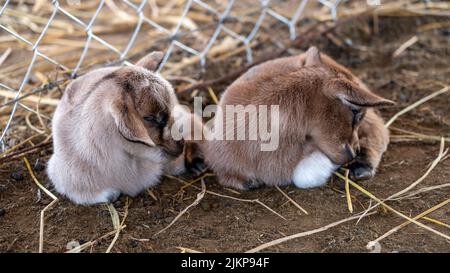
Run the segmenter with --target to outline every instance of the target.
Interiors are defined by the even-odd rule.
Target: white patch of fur
[[[331,175],[333,171],[337,169],[338,165],[333,164],[329,158],[326,155],[319,151],[316,151],[304,159],[299,162],[295,168],[293,174],[293,181],[296,186],[303,189],[310,188],[318,187],[324,185],[327,181]]]
[[[88,200],[93,203],[91,204],[100,203],[106,203],[115,201],[119,196],[120,195],[120,191],[111,188],[103,190],[100,194],[99,194],[91,200]],[[76,200],[77,203],[81,203],[80,200]]]

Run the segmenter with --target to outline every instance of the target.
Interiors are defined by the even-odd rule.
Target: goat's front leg
[[[376,113],[374,109],[368,109],[364,117],[358,130],[359,144],[359,151],[354,161],[349,166],[351,178],[355,180],[362,180],[369,179],[373,177],[380,162],[383,154],[386,150],[389,142],[389,131],[385,127],[383,119]]]

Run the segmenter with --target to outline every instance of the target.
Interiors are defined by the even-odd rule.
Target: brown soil
[[[131,200],[126,225],[113,249],[114,252],[179,252],[178,246],[208,252],[242,252],[269,241],[292,234],[317,228],[349,216],[345,196],[337,191],[342,183],[336,180],[325,187],[311,190],[298,190],[292,186],[282,189],[308,211],[309,216],[302,213],[274,188],[268,188],[236,194],[216,184],[213,178],[206,178],[206,185],[208,190],[245,199],[258,199],[285,217],[286,221],[257,204],[237,201],[207,194],[198,206],[193,208],[165,232],[153,239],[154,234],[169,224],[179,212],[195,200],[199,190],[190,187],[180,196],[181,183],[172,179],[166,179],[153,190],[157,201],[144,192]],[[382,115],[387,119],[401,109],[441,87],[437,82],[449,83],[450,73],[449,30],[445,28],[418,33],[417,27],[443,19],[434,17],[398,17],[380,18],[379,34],[373,33],[373,23],[371,17],[338,28],[333,34],[341,43],[331,41],[329,37],[320,37],[314,43],[341,63],[349,67],[378,93],[399,103],[394,107],[382,110]],[[52,200],[43,193],[38,202],[37,189],[26,169],[23,161],[17,160],[0,165],[0,252],[34,252],[38,251],[40,211]],[[379,209],[377,214],[365,218],[359,223],[349,222],[314,235],[286,242],[266,250],[274,252],[367,252],[366,244],[404,221],[394,214]],[[66,244],[73,240],[83,242],[95,239],[114,229],[107,209],[102,205],[87,207],[74,205],[63,198],[46,213],[44,252],[66,252]],[[382,161],[375,179],[360,184],[379,198],[384,198],[406,187],[420,177],[438,154],[440,143],[425,141],[397,141],[392,142]],[[450,98],[448,94],[444,94],[420,106],[397,120],[392,126],[429,135],[450,136]],[[412,224],[381,241],[382,252],[450,252],[449,241]],[[414,216],[449,198],[450,192],[448,187],[417,195],[413,198],[389,203],[397,210],[409,216]],[[446,159],[437,166],[419,187],[448,183],[450,179],[450,160]],[[51,147],[29,157],[37,177],[46,187],[51,188],[45,173],[45,164],[51,153]],[[417,33],[420,40],[396,59],[389,57],[400,45]],[[370,199],[353,188],[355,212],[359,212],[368,206]],[[450,224],[450,205],[428,215],[434,219]],[[112,240],[111,236],[101,240],[87,251],[104,252]],[[446,234],[450,234],[448,228],[422,220],[427,225]],[[126,197],[122,197],[114,206],[123,214]],[[268,48],[260,46],[254,49],[259,56],[266,52]],[[214,86],[217,93],[223,90],[224,86]],[[344,44],[345,38],[352,42],[351,46]],[[291,54],[301,51],[292,48]],[[393,135],[404,134],[392,130]]]

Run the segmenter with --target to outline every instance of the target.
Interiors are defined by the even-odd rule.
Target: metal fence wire
[[[114,56],[104,60],[103,66],[108,62],[115,61],[120,64],[130,64],[127,60],[139,39],[144,39],[147,49],[161,43],[160,49],[164,50],[165,56],[159,69],[163,69],[176,50],[195,57],[201,67],[204,67],[208,55],[214,45],[224,39],[232,39],[245,47],[247,62],[251,63],[253,55],[251,44],[260,30],[263,22],[270,17],[283,25],[291,40],[297,37],[297,28],[312,5],[325,11],[335,20],[341,0],[305,0],[291,1],[287,7],[290,11],[291,17],[276,9],[288,1],[263,0],[243,1],[242,2],[251,2],[251,9],[247,8],[245,14],[232,14],[243,7],[241,1],[230,0],[210,1],[202,0],[166,1],[164,8],[177,4],[182,5],[179,16],[166,16],[161,20],[154,19],[157,12],[156,0],[128,1],[115,2],[106,0],[96,1],[83,1],[79,0],[57,1],[19,1],[0,1],[0,39],[1,43],[13,43],[14,47],[0,47],[0,90],[8,94],[0,106],[2,121],[0,141],[3,152],[12,146],[4,140],[13,126],[18,107],[27,111],[36,112],[36,110],[22,103],[21,99],[26,95],[33,94],[43,90],[42,86],[31,85],[32,75],[43,71],[44,63],[60,70],[73,78],[88,64],[87,57],[91,51],[101,46]],[[70,30],[83,39],[76,42],[76,46],[80,53],[71,62],[75,64],[72,68],[63,60],[53,57],[58,48],[42,44],[48,34],[67,31],[75,25],[80,31]],[[114,25],[114,18],[119,17],[131,19],[125,25],[136,24],[128,29],[129,38],[123,46],[119,47],[97,32],[96,22],[102,12],[110,12],[111,24],[120,29],[120,24]],[[242,18],[251,13],[255,21],[251,22],[252,27],[244,34],[229,27],[226,22],[230,19]],[[210,29],[202,48],[195,47],[181,38],[200,31],[205,28]],[[205,15],[213,16],[215,20],[202,24],[192,24],[191,11],[196,11],[196,16]],[[7,66],[3,64],[12,50],[19,51],[20,55],[15,64]],[[69,41],[59,38],[54,41],[59,48],[68,47],[64,54],[70,54]],[[147,37],[141,31],[143,26],[158,33],[158,40]],[[47,81],[46,88],[54,87],[55,81]],[[29,5],[27,10],[20,9],[21,5]],[[171,20],[177,20],[170,25],[163,23]],[[49,10],[45,13],[40,11],[44,6]],[[45,18],[38,14],[48,14]],[[91,10],[87,17],[87,9]],[[114,36],[114,28],[110,33]]]

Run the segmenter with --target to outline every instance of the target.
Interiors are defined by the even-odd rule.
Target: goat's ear
[[[139,60],[136,64],[136,66],[139,66],[151,71],[156,71],[161,63],[164,57],[164,53],[160,51],[153,51]]]
[[[309,48],[305,54],[305,67],[318,65],[322,64],[322,60],[321,59],[319,50],[314,46],[313,46]]]
[[[150,137],[144,124],[137,111],[134,107],[130,97],[123,100],[117,100],[113,101],[111,105],[110,112],[114,120],[119,132],[124,139],[130,142],[140,143],[152,147],[156,146]]]
[[[361,87],[347,79],[336,79],[332,80],[328,87],[334,96],[338,97],[343,103],[348,105],[354,108],[361,107],[377,107],[393,105],[396,103],[373,93],[365,87]]]

